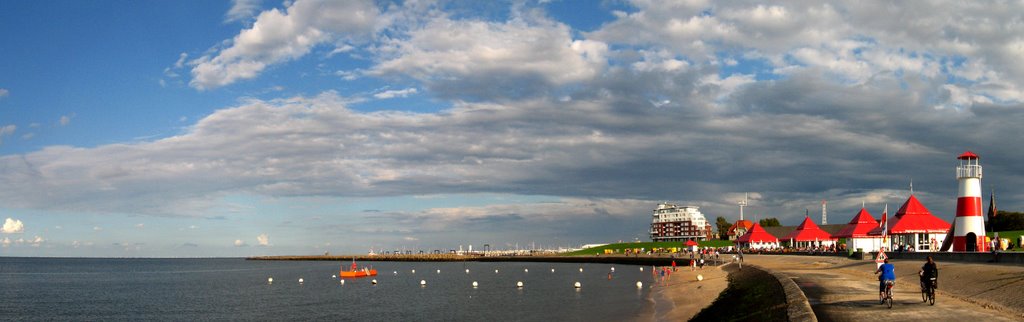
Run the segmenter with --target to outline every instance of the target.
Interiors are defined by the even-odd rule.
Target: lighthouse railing
[[[971,177],[982,178],[982,169],[980,165],[963,165],[957,167],[957,178],[967,178]]]

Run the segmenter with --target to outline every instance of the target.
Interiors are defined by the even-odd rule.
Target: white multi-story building
[[[669,203],[660,203],[653,212],[653,220],[650,233],[652,241],[673,241],[696,240],[707,240],[712,238],[711,226],[707,221],[704,215],[699,211],[699,207],[693,206],[681,206]]]

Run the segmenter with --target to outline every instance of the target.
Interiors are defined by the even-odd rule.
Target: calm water
[[[590,264],[529,263],[460,263],[363,262],[379,270],[378,285],[372,285],[369,278],[349,279],[342,285],[330,276],[338,272],[340,262],[247,261],[240,259],[79,259],[57,258],[0,258],[0,320],[22,319],[35,320],[290,320],[419,321],[425,320],[494,321],[582,321],[614,321],[633,320],[650,307],[650,268],[641,273],[637,266]],[[617,269],[612,280],[606,279],[612,265]],[[645,282],[644,291],[634,287],[637,280]],[[583,287],[577,291],[572,285],[578,280]],[[523,281],[525,288],[515,288],[516,281]],[[274,277],[274,284],[267,284],[267,277]],[[474,280],[480,284],[475,290],[471,285]],[[421,280],[427,280],[426,288],[419,285]]]

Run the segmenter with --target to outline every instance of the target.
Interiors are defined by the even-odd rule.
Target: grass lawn
[[[618,243],[595,247],[564,254],[570,256],[605,254],[605,249],[618,250],[616,254],[621,254],[627,249],[637,249],[641,248],[648,250],[659,248],[684,248],[685,242],[633,242],[629,243]],[[698,247],[726,247],[734,245],[732,241],[714,240],[709,241],[698,241]]]

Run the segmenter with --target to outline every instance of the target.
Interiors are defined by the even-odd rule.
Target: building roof
[[[776,243],[780,240],[773,235],[767,232],[760,224],[754,223],[752,227],[747,231],[747,233],[735,240],[739,243],[750,243],[754,242],[765,243]]]
[[[951,225],[946,221],[931,214],[930,211],[921,204],[915,196],[911,195],[898,211],[895,217],[889,220],[888,227],[888,234],[936,233],[946,233],[950,229]],[[882,234],[882,227],[876,227],[867,234],[877,236]]]
[[[809,217],[805,217],[805,219],[797,228],[781,239],[786,240],[791,240],[799,242],[808,241],[816,241],[833,239],[832,235],[819,228]]]
[[[970,151],[967,151],[956,158],[961,160],[966,159],[979,159],[979,156],[976,154]]]
[[[736,234],[735,230],[738,228],[742,228],[746,231],[750,231],[750,230],[754,225],[754,223],[749,220],[737,220],[728,230],[728,235],[734,235]]]
[[[864,238],[869,237],[868,234],[871,230],[878,227],[879,225],[878,221],[871,216],[865,208],[862,208],[843,229],[833,235],[833,237],[840,238]]]

